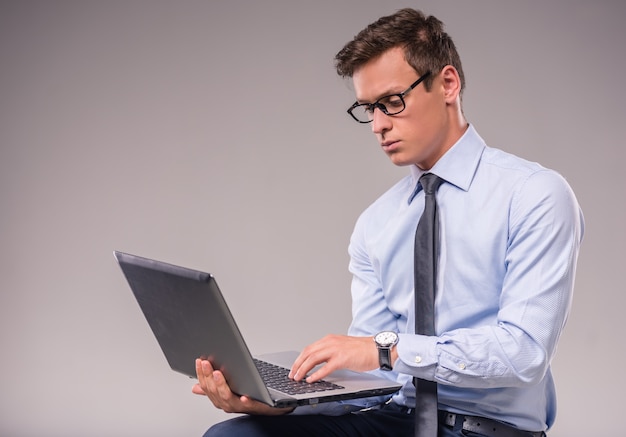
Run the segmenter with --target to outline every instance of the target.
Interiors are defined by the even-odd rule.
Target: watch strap
[[[391,355],[391,348],[389,347],[380,347],[379,345],[378,349],[379,353],[379,362],[380,368],[381,370],[385,370],[387,371],[392,370]]]

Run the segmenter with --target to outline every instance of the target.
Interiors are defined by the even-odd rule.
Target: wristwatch
[[[380,369],[383,370],[388,371],[392,370],[391,353],[391,349],[397,344],[399,339],[398,335],[394,332],[390,331],[382,331],[375,336],[374,339],[379,352],[379,361]]]

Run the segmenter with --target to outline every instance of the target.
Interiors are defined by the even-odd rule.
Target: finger
[[[310,356],[305,356],[304,358],[295,362],[290,371],[289,377],[297,381],[302,380],[310,369],[306,364],[310,358]]]
[[[218,371],[213,371],[212,375],[213,385],[215,389],[214,392],[218,395],[220,399],[230,402],[234,395],[229,386],[222,372]]]
[[[346,336],[328,335],[321,339],[304,348],[302,352],[292,367],[290,373],[290,377],[295,380],[301,380],[307,378],[307,381],[313,382],[326,376],[333,371],[338,369],[342,365],[337,359],[342,356],[345,346]],[[331,366],[311,379],[306,376],[318,365],[325,363],[321,368],[325,368],[331,360],[335,362]]]
[[[311,360],[315,360],[315,356],[327,349],[328,336],[323,338],[312,343],[304,348],[294,362],[292,366],[292,372],[290,373],[290,377],[294,377],[298,370],[304,366],[306,362],[311,362]],[[314,367],[318,363],[317,363],[312,366]]]
[[[199,395],[203,395],[206,396],[206,394],[200,385],[201,384],[194,384],[192,388],[192,393]]]
[[[325,361],[327,355],[321,355],[327,353],[328,349],[326,344],[328,341],[328,336],[311,344],[304,348],[295,361],[289,373],[289,377],[296,380],[300,380],[305,378],[306,374],[317,365]]]
[[[260,402],[246,396],[241,396],[240,400],[243,407],[248,414],[269,415],[279,415],[286,414],[292,412],[295,408],[291,407],[281,408],[276,408]]]
[[[306,358],[307,354],[307,349],[305,348],[298,356],[292,365],[288,376],[293,379],[298,371],[302,365],[302,364]]]
[[[195,363],[196,375],[198,380],[198,384],[197,385],[203,392],[204,393],[203,387],[205,386],[205,379],[204,374],[202,370],[202,366],[201,361],[200,359],[196,359]]]
[[[305,379],[307,383],[312,383],[323,379],[333,372],[339,368],[330,361],[323,365]]]
[[[294,374],[293,379],[297,381],[307,378],[307,376],[317,365],[322,365],[320,369],[326,367],[331,359],[333,355],[329,355],[327,351],[322,351],[324,352],[314,353],[308,356],[302,363],[298,369],[296,369]]]
[[[205,360],[197,359],[196,362],[196,371],[200,387],[208,394],[212,386],[212,377],[213,369],[209,361]]]
[[[262,414],[268,410],[269,406],[246,396],[241,396],[239,399],[243,410],[247,411],[250,414]]]
[[[211,399],[216,406],[229,413],[249,412],[247,407],[243,405],[240,396],[232,392],[228,383],[225,378],[224,374],[218,370],[214,370],[212,374],[213,387],[211,394]]]
[[[212,381],[213,374],[215,370],[212,366],[211,362],[207,360],[202,360],[200,364],[201,364],[201,371],[205,380],[208,382]]]
[[[233,395],[229,390],[224,394],[226,390],[222,387],[219,386],[219,384],[227,385],[221,373],[214,370],[211,364],[208,360],[201,360],[197,365],[197,371],[199,379],[199,389],[208,397],[215,407],[226,411],[230,410],[229,404],[233,401],[229,398]]]

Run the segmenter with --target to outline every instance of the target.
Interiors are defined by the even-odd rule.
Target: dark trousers
[[[339,416],[302,415],[268,416],[242,416],[216,424],[208,430],[204,437],[234,436],[241,437],[278,437],[285,436],[308,437],[330,436],[381,437],[387,436],[394,437],[414,437],[414,414],[407,413],[405,409],[391,404],[380,409],[353,413]],[[454,430],[450,427],[440,424],[439,428],[438,437],[452,437],[473,436],[478,437],[482,435],[460,430]]]

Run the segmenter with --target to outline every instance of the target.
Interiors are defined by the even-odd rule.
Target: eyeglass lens
[[[394,95],[386,96],[371,104],[362,104],[353,108],[351,112],[359,121],[368,122],[372,120],[376,108],[377,108],[387,115],[394,115],[399,113],[405,109],[404,100],[400,94],[396,94]]]

